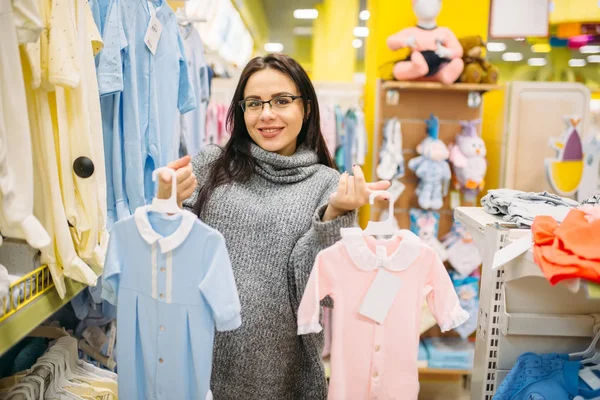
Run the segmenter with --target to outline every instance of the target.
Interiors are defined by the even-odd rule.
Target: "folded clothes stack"
[[[572,209],[581,206],[577,201],[546,192],[534,193],[508,189],[497,189],[495,190],[489,190],[486,196],[481,199],[481,203],[484,209],[487,213],[502,216],[505,221],[514,223],[521,228],[530,228],[536,216],[549,216],[561,223]]]
[[[600,206],[591,206],[587,205],[577,209],[571,210],[560,224],[550,216],[536,216],[531,229],[534,243],[533,251],[535,260],[551,284],[555,284],[563,280],[574,278],[581,278],[594,282],[600,283]]]

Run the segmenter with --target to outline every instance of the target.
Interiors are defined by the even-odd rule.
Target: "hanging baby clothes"
[[[61,67],[63,75],[60,79],[63,83],[55,87],[55,106],[56,118],[55,135],[57,139],[59,168],[65,212],[71,227],[71,231],[78,255],[89,264],[102,269],[108,237],[106,230],[106,182],[103,138],[102,137],[100,107],[94,57],[101,50],[102,42],[87,2],[83,0],[68,1],[65,7],[70,7],[71,17],[75,24],[76,30],[63,29],[63,41],[72,43],[68,50],[62,49],[65,59]]]
[[[318,333],[322,330],[319,322],[320,300],[329,295],[334,300],[333,319],[333,335],[331,349],[331,374],[328,398],[332,400],[386,398],[391,394],[402,394],[403,399],[417,399],[419,390],[417,360],[421,306],[425,298],[442,331],[448,331],[464,323],[470,316],[460,306],[458,298],[446,269],[431,248],[423,243],[411,231],[401,230],[392,240],[380,240],[364,235],[360,228],[349,228],[343,232],[343,238],[334,245],[320,252],[317,257],[298,311],[298,334]],[[391,275],[389,279],[398,280],[400,286],[383,322],[376,322],[359,314],[359,310],[372,282],[377,279],[380,273]]]
[[[206,115],[209,98],[208,77],[207,64],[205,59],[203,43],[198,32],[190,22],[185,23],[181,22],[179,26],[180,33],[183,39],[183,43],[188,64],[188,69],[189,79],[193,87],[198,106],[192,111],[181,115],[176,119],[175,138],[175,142],[174,149],[178,149],[180,146],[185,147],[185,152],[177,151],[175,157],[179,157],[184,153],[193,156],[197,154],[204,145],[206,133]]]
[[[335,161],[339,171],[342,173],[348,170],[348,167],[345,163],[345,140],[344,119],[344,115],[339,105],[335,105],[334,109],[336,132],[336,148],[334,156],[335,157]]]
[[[225,331],[236,329],[241,325],[240,303],[229,258],[222,234],[198,220],[195,214],[185,210],[179,215],[170,216],[149,212],[147,207],[139,207],[134,215],[116,223],[111,232],[104,275],[102,297],[117,306],[117,352],[119,356],[119,397],[127,400],[164,399],[212,399],[209,389],[213,351],[214,329]]]
[[[103,116],[103,126],[108,128],[103,134],[112,136],[112,151],[108,148],[106,158],[112,161],[110,172],[112,180],[108,185],[107,199],[115,202],[108,207],[114,210],[119,219],[150,201],[155,191],[151,175],[153,170],[173,160],[174,150],[173,131],[178,112],[185,113],[195,108],[196,100],[189,79],[184,49],[174,13],[164,0],[149,2],[141,0],[112,0],[106,19],[103,35],[105,47],[98,57],[98,79],[100,94],[104,96],[114,94],[121,95],[106,107],[112,111]],[[144,40],[152,14],[163,26],[154,55],[149,49]]]
[[[89,6],[82,0],[73,3],[67,0],[38,0],[44,30],[36,43],[30,43],[25,46],[22,60],[26,91],[33,150],[35,187],[42,189],[35,191],[35,212],[50,235],[53,242],[42,250],[42,262],[48,265],[59,295],[63,297],[66,291],[64,275],[92,286],[96,283],[97,276],[80,257],[78,252],[100,266],[104,255],[98,248],[104,230],[102,224],[102,175],[103,165],[101,140],[98,136],[99,118],[98,109],[94,107],[94,100],[98,102],[98,94],[94,87],[93,71],[94,67],[93,51],[98,51],[102,43],[93,20]],[[68,220],[76,221],[76,225],[69,229]],[[74,174],[84,174],[75,178]],[[65,206],[69,206],[67,215]]]
[[[336,118],[334,110],[332,106],[321,103],[319,107],[320,119],[321,127],[321,131],[326,141],[327,147],[332,157],[336,156],[335,155],[336,143]]]
[[[30,129],[27,114],[27,104],[19,55],[19,44],[36,41],[42,29],[42,25],[36,0],[15,1],[2,1],[0,12],[0,80],[0,231],[4,236],[28,240],[28,244],[35,248],[42,248],[50,244],[50,237],[33,213],[34,209],[33,159]]]
[[[368,147],[364,113],[358,109],[354,109],[354,112],[356,120],[355,132],[355,136],[354,140],[352,144],[352,163],[361,166],[365,164],[365,158],[368,152]]]

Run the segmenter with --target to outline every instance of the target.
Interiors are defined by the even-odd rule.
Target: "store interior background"
[[[385,66],[406,56],[408,50],[391,52],[386,45],[387,36],[417,23],[410,0],[294,0],[190,0],[186,1],[168,1],[174,10],[182,8],[195,24],[205,42],[209,62],[214,65],[216,74],[230,78],[233,85],[242,68],[251,57],[272,52],[282,52],[290,55],[300,62],[316,84],[340,83],[357,84],[363,89],[360,104],[364,109],[369,145],[369,150],[364,168],[367,177],[374,176],[373,163],[377,145],[374,141],[376,133],[376,101],[378,81],[384,77]],[[438,25],[450,27],[458,38],[479,34],[487,43],[486,57],[500,70],[499,88],[485,94],[481,131],[488,149],[487,189],[501,186],[502,135],[505,129],[505,91],[502,86],[509,81],[548,81],[578,82],[586,85],[592,93],[591,111],[600,111],[600,46],[592,45],[577,49],[569,49],[565,40],[581,31],[582,24],[600,23],[600,3],[596,0],[549,0],[549,37],[489,38],[489,28],[491,0],[443,0],[442,9],[437,21]],[[437,374],[421,377],[423,399],[461,398],[467,376]],[[223,31],[223,18],[228,19],[229,30],[237,32],[235,41]],[[361,210],[360,223],[365,226],[371,214],[368,210]],[[530,12],[527,0],[520,3],[522,13]]]

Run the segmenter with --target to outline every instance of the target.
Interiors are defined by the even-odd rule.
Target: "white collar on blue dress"
[[[186,210],[183,210],[180,217],[181,223],[175,232],[169,236],[165,237],[160,234],[153,229],[148,217],[148,206],[137,207],[135,211],[134,217],[138,231],[147,243],[151,245],[158,241],[160,249],[163,254],[173,250],[183,243],[187,238],[190,233],[197,218],[194,214]],[[175,216],[176,218],[180,216]]]
[[[352,260],[361,270],[368,271],[372,271],[377,269],[379,265],[391,271],[401,271],[406,269],[412,265],[421,254],[422,247],[420,238],[408,230],[398,230],[392,239],[386,240],[378,240],[377,244],[385,244],[387,249],[387,241],[400,237],[401,241],[396,250],[390,255],[379,260],[377,255],[370,249],[367,243],[364,231],[359,228],[346,228],[341,230],[342,240],[349,255]]]

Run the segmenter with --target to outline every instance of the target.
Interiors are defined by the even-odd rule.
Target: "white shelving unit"
[[[600,327],[600,299],[588,299],[584,289],[574,292],[561,283],[553,287],[546,279],[534,261],[532,251],[528,251],[502,267],[492,271],[494,252],[530,232],[507,223],[500,218],[487,214],[480,208],[462,208],[455,209],[455,216],[471,233],[481,253],[483,259],[477,336],[471,388],[471,399],[491,400],[496,390],[521,354],[526,352],[545,353],[569,353],[586,349],[595,333]]]

